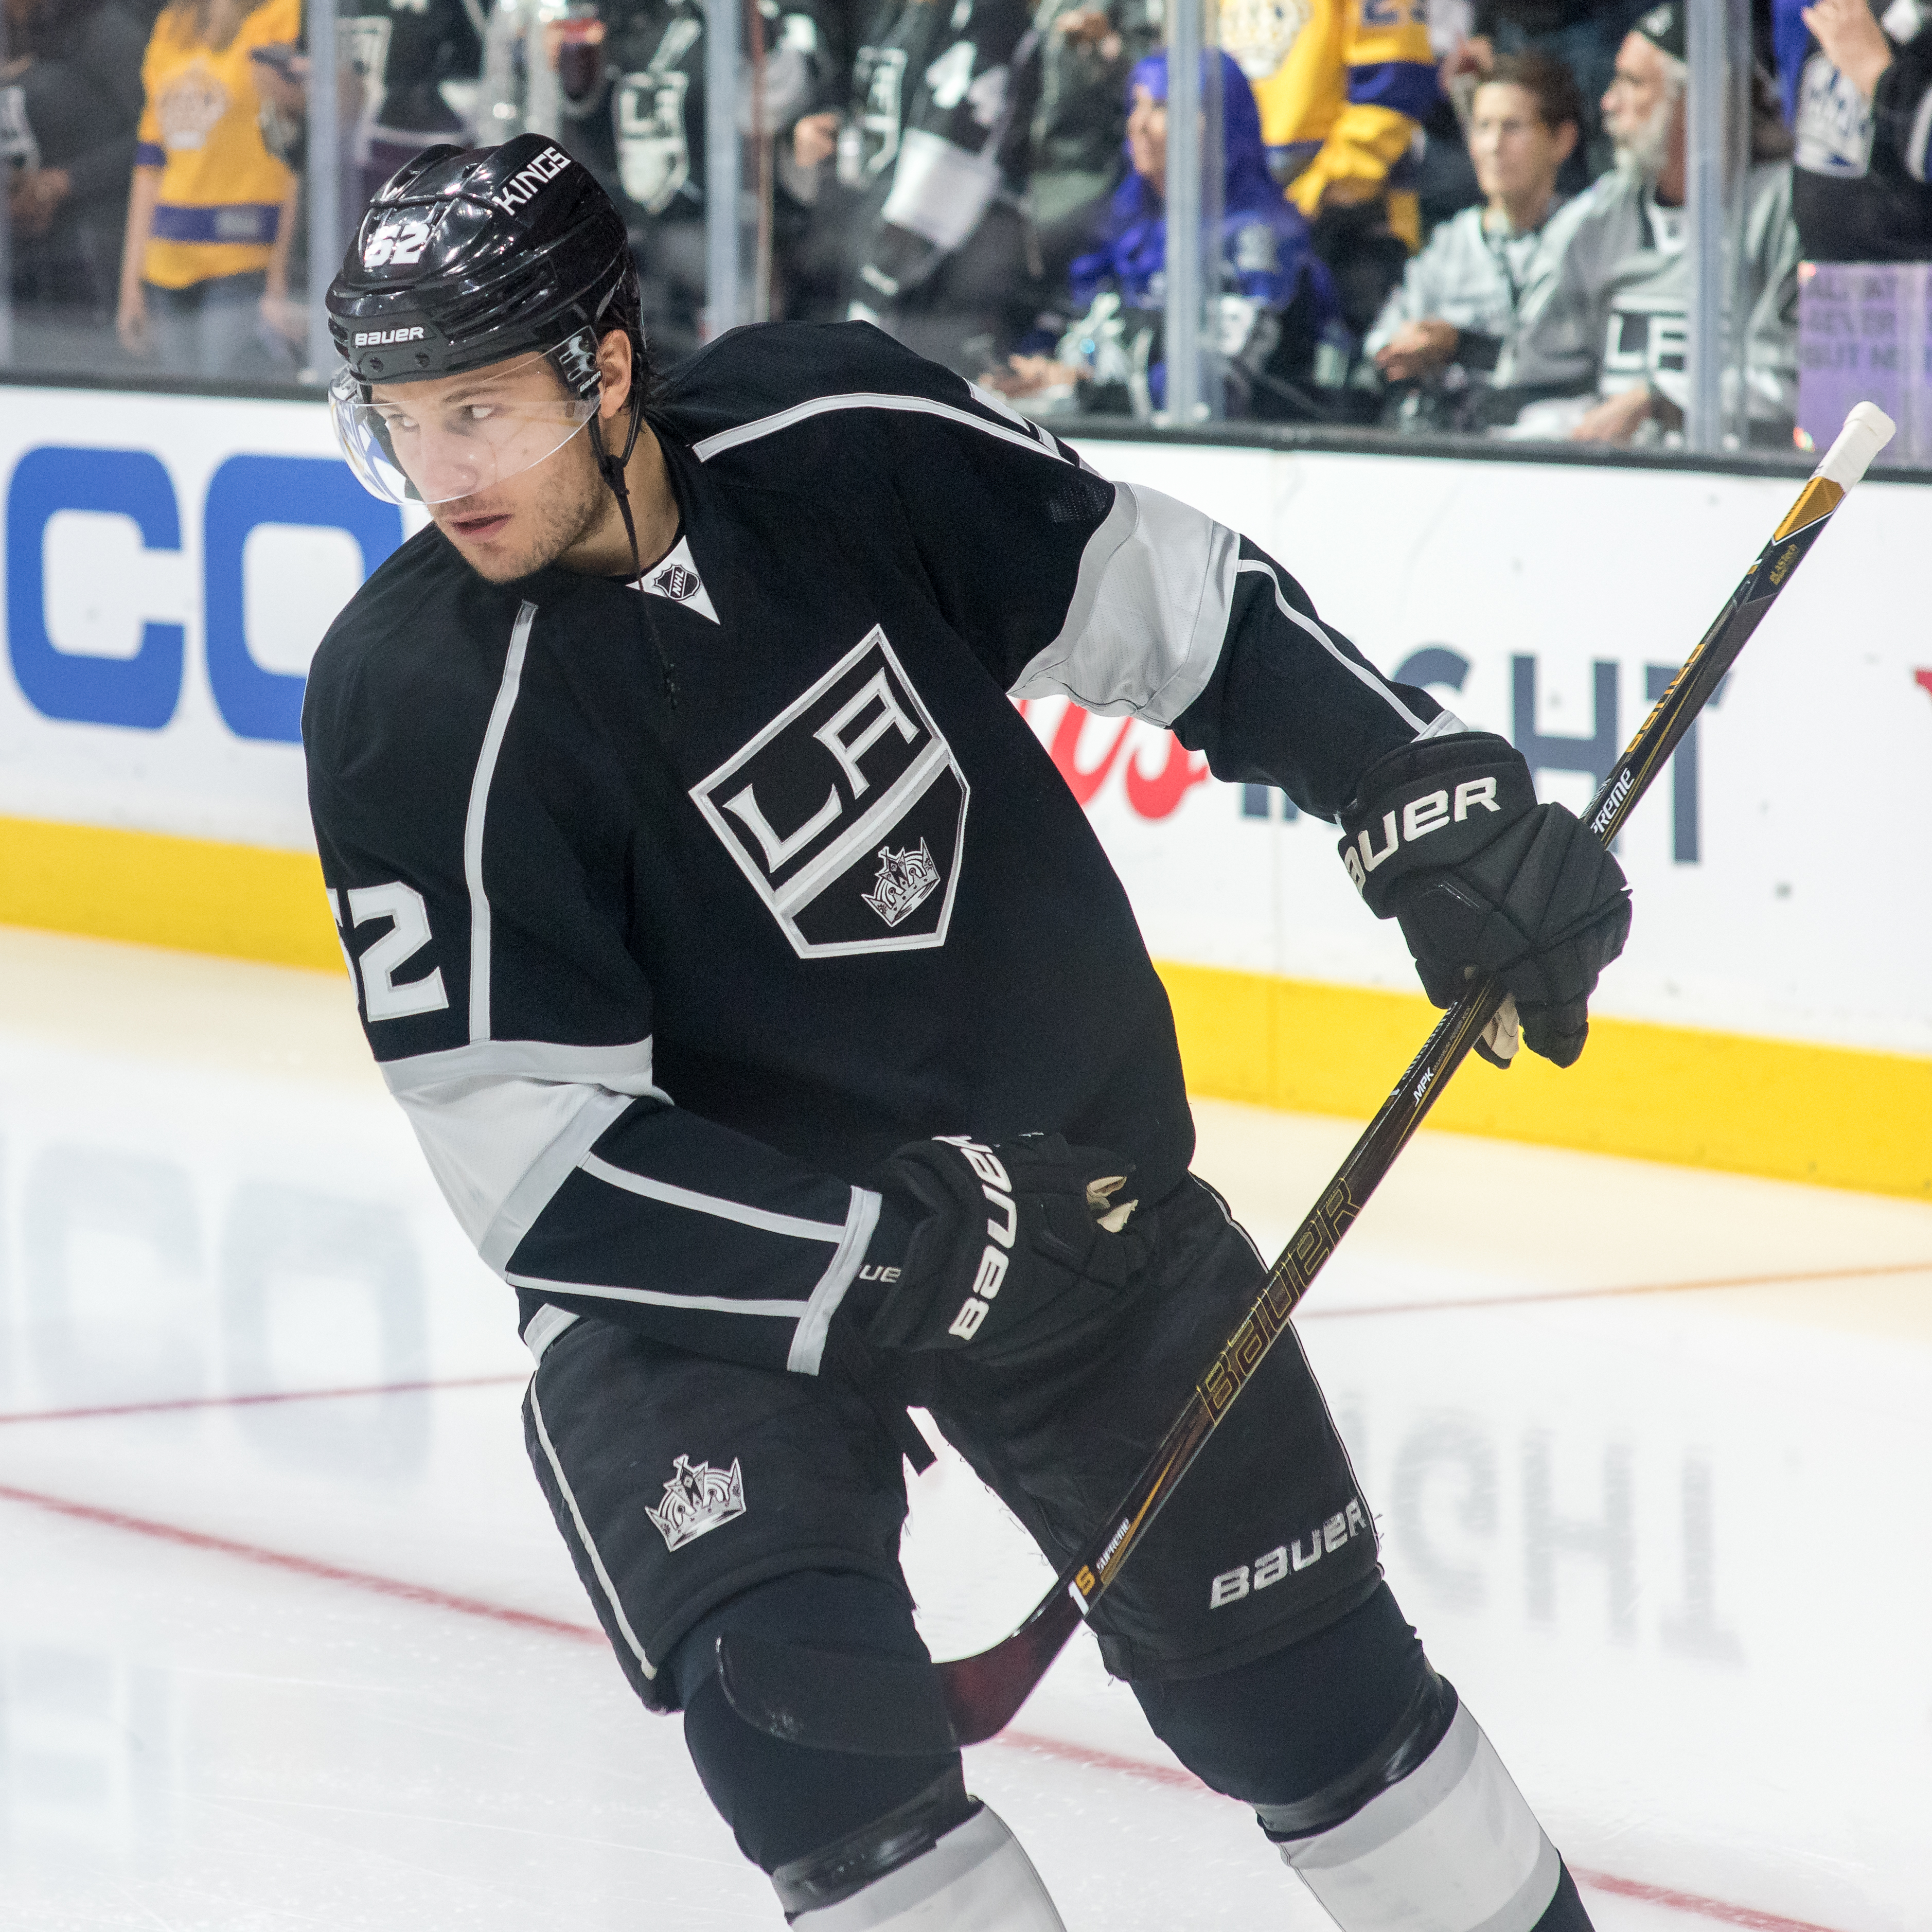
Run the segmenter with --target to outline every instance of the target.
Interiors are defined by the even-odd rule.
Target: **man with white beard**
[[[1556,288],[1497,373],[1499,385],[1571,388],[1572,396],[1529,405],[1509,434],[1623,444],[1660,441],[1680,429],[1688,395],[1686,342],[1690,278],[1685,188],[1684,20],[1682,0],[1667,0],[1642,16],[1623,43],[1602,108],[1616,148],[1617,166],[1591,188],[1565,250]],[[1754,125],[1742,233],[1726,235],[1745,310],[1744,401],[1752,443],[1788,446],[1796,410],[1798,233],[1793,219],[1788,138],[1771,124]],[[1726,369],[1727,409],[1736,406],[1738,370]]]

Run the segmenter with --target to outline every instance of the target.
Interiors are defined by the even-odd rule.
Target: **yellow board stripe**
[[[313,852],[296,853],[107,828],[0,817],[0,922],[338,972],[344,969],[330,922],[319,861]]]
[[[1562,1071],[1525,1051],[1506,1073],[1472,1059],[1450,1084],[1428,1117],[1433,1128],[1932,1200],[1932,1059],[1777,1041],[1604,1018],[1592,1020],[1588,1047],[1576,1066]],[[1387,1095],[1440,1016],[1423,998],[1162,962],[1159,967],[1175,1013],[1190,1092],[1287,1109],[1368,1118]]]
[[[1562,1072],[1525,1052],[1507,1074],[1473,1061],[1452,1082],[1429,1117],[1433,1127],[1932,1200],[1932,1060],[1721,1034],[1602,1018],[1578,1066]],[[0,922],[332,971],[342,968],[315,856],[123,830],[0,817]],[[1436,1011],[1418,996],[1166,962],[1160,968],[1174,1011],[1191,1091],[1286,1109],[1368,1118],[1428,1035]]]

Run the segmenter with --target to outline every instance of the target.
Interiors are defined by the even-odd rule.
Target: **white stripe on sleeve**
[[[796,1321],[806,1313],[808,1302],[797,1299],[745,1299],[691,1294],[612,1285],[562,1280],[507,1272],[504,1278],[511,1286],[545,1294],[589,1297],[688,1311]]]
[[[693,452],[701,463],[823,415],[848,410],[868,409],[938,416],[1055,460],[1065,460],[1055,449],[1043,446],[1034,434],[1022,434],[953,406],[922,397],[886,392],[856,392],[814,398],[775,414],[717,433],[692,445]]]
[[[854,1187],[850,1210],[840,1244],[824,1276],[815,1287],[800,1319],[788,1356],[787,1367],[795,1372],[814,1376],[819,1372],[831,1322],[864,1260],[880,1213],[881,1196],[869,1190]]]
[[[817,1222],[778,1214],[722,1197],[699,1192],[620,1168],[598,1156],[586,1154],[578,1164],[591,1177],[640,1196],[777,1234],[838,1245],[848,1232],[845,1225]]]
[[[1286,599],[1274,570],[1262,559],[1241,560],[1238,566],[1239,573],[1261,574],[1268,579],[1282,615],[1316,640],[1346,670],[1382,698],[1418,734],[1426,730],[1426,722],[1412,712],[1390,685],[1370,668],[1345,653],[1318,623],[1294,608]]]

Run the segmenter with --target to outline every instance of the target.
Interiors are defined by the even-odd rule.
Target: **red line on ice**
[[[1315,1319],[1343,1319],[1389,1315],[1475,1311],[1531,1304],[1557,1305],[1598,1299],[1776,1286],[1932,1272],[1932,1259],[1905,1262],[1817,1269],[1780,1274],[1579,1288],[1528,1291],[1514,1294],[1370,1304],[1357,1306],[1322,1305],[1296,1309],[1294,1318],[1298,1323]]]
[[[240,1407],[293,1402],[370,1396],[490,1386],[526,1381],[527,1372],[406,1381],[378,1384],[153,1400],[116,1404],[32,1412],[0,1412],[0,1424],[96,1419],[197,1409]]]
[[[439,1608],[516,1627],[602,1643],[604,1640],[601,1630],[422,1585],[27,1490],[0,1484],[0,1497],[50,1513],[181,1546],[229,1556],[257,1565],[320,1580],[341,1583],[382,1596]]]
[[[1572,1867],[1572,1876],[1585,1888],[1699,1915],[1755,1932],[1833,1932],[1833,1928],[1663,1886]]]
[[[603,1644],[602,1630],[407,1581],[16,1486],[0,1484],[0,1498],[80,1521],[314,1580],[344,1584],[370,1593],[580,1642]],[[1703,1917],[1754,1932],[1833,1932],[1834,1929],[1682,1891],[1572,1866],[1573,1875],[1582,1886]],[[1208,1793],[1210,1789],[1186,1771],[1042,1736],[1010,1730],[992,1741],[1005,1747],[1162,1785]]]

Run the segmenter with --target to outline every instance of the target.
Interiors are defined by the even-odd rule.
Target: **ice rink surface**
[[[344,986],[319,976],[19,932],[0,932],[0,1918],[7,1930],[569,1932],[779,1927],[766,1882],[741,1862],[684,1759],[680,1727],[637,1708],[604,1647],[524,1461],[517,1408],[526,1364],[507,1294],[469,1252],[366,1058]],[[1904,1932],[1932,1922],[1932,1207],[1470,1139],[1425,1136],[1408,1152],[1297,1317],[1378,1519],[1397,1595],[1566,1852],[1600,1928]],[[1021,1833],[1075,1932],[1326,1925],[1239,1808],[1204,1792],[1165,1754],[1082,1636],[1004,1739],[969,1754],[968,1780]],[[1050,1580],[1029,1546],[962,1466],[947,1461],[916,1484],[905,1561],[936,1652],[977,1648],[1004,1632]],[[1271,1254],[1347,1148],[1352,1126],[1204,1102],[1198,1161]]]

